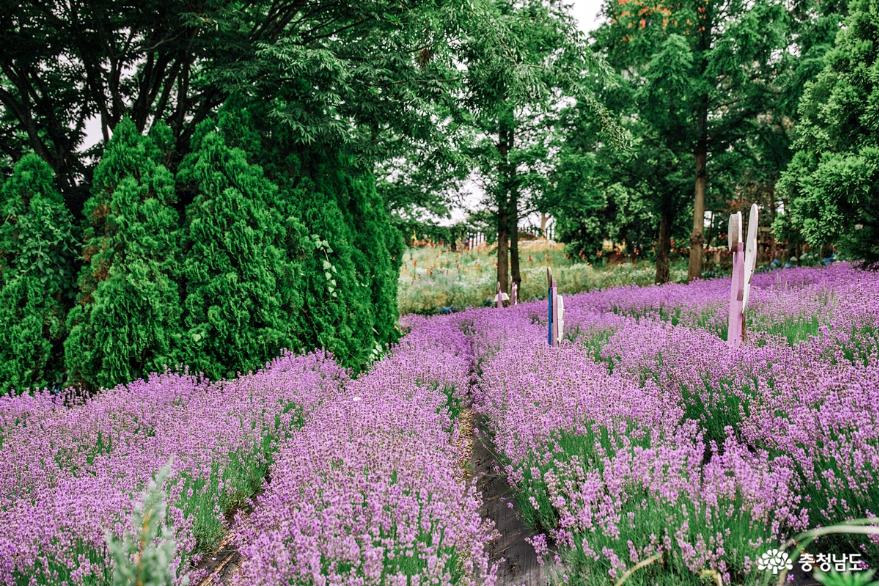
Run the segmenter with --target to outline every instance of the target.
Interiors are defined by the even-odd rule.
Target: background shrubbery
[[[36,155],[24,156],[2,188],[0,248],[0,393],[74,384],[94,389],[132,380],[156,371],[186,367],[218,379],[259,367],[285,348],[299,352],[321,346],[335,353],[344,365],[358,369],[396,338],[396,286],[403,241],[376,191],[374,178],[343,153],[321,157],[319,166],[280,164],[262,145],[259,130],[251,127],[247,111],[225,109],[196,129],[188,154],[173,153],[167,127],[159,123],[145,136],[126,118],[117,125],[95,170],[79,226],[54,187],[52,169]],[[168,163],[181,160],[173,171]]]

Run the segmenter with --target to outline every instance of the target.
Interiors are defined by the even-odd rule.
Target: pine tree
[[[285,254],[283,247],[288,234],[285,220],[272,203],[278,196],[277,187],[267,179],[259,166],[248,163],[244,150],[228,147],[220,131],[205,132],[204,127],[194,141],[192,153],[184,160],[179,175],[181,183],[193,189],[196,195],[186,210],[184,237],[185,258],[182,273],[185,285],[185,340],[187,365],[214,378],[227,377],[259,367],[285,348],[298,351],[302,347],[292,327],[299,304],[296,286],[300,278],[298,268]]]
[[[844,255],[873,265],[879,263],[879,131],[879,76],[879,4],[869,0],[857,0],[849,5],[849,15],[837,35],[834,48],[825,56],[823,69],[808,86],[801,102],[794,157],[779,183],[779,191],[788,204],[785,216],[778,219],[775,225],[777,234],[796,229],[812,247],[836,242]]]
[[[174,177],[160,162],[164,156],[161,146],[167,133],[159,126],[154,137],[139,134],[133,123],[126,119],[118,124],[95,172],[91,197],[86,201],[83,257],[86,263],[79,275],[79,298],[68,318],[70,334],[65,344],[65,361],[71,383],[92,388],[110,386],[178,365],[180,357],[177,352],[181,314],[180,294],[174,276],[179,257],[179,217],[173,206],[176,198]]]
[[[37,387],[58,386],[63,382],[62,367],[62,344],[65,333],[64,318],[69,303],[74,241],[72,217],[54,186],[54,177],[50,166],[36,154],[28,154],[16,164],[13,173],[0,190],[0,307],[0,394]]]

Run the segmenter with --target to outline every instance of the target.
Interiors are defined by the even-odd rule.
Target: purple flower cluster
[[[619,576],[624,569],[659,552],[665,556],[664,572],[680,577],[709,569],[734,582],[751,581],[755,558],[765,549],[809,527],[876,515],[879,505],[875,485],[879,472],[879,367],[876,338],[879,321],[879,277],[842,265],[826,269],[799,269],[755,276],[747,345],[732,349],[717,335],[728,295],[728,279],[648,288],[625,288],[575,295],[566,300],[569,341],[554,349],[545,345],[545,306],[537,302],[502,311],[473,311],[466,314],[481,372],[475,391],[475,408],[486,416],[525,519],[543,528],[565,552],[572,573]]]
[[[388,356],[354,380],[327,355],[281,356],[259,372],[215,383],[193,376],[162,373],[88,398],[46,393],[0,399],[0,583],[105,583],[111,570],[104,536],[131,533],[131,509],[151,477],[170,460],[171,472],[163,487],[179,554],[173,568],[178,578],[197,577],[192,564],[226,532],[226,515],[238,509],[231,536],[243,559],[235,580],[242,584],[312,583],[317,584],[492,584],[497,573],[485,547],[496,534],[491,523],[480,516],[480,496],[469,474],[468,440],[474,416],[483,417],[524,519],[543,530],[530,541],[541,554],[557,548],[568,578],[601,585],[639,563],[660,555],[662,562],[639,570],[639,583],[697,583],[704,569],[730,583],[753,583],[759,554],[807,528],[879,513],[879,278],[844,264],[824,269],[797,269],[754,275],[744,345],[731,347],[724,342],[729,280],[592,292],[566,297],[565,338],[557,348],[546,345],[546,302],[470,311],[439,318],[408,316],[401,321],[410,331]],[[848,541],[879,563],[879,542]]]
[[[1,444],[0,457],[0,582],[11,583],[18,577],[45,583],[81,583],[107,575],[105,531],[119,536],[128,531],[133,505],[152,475],[170,460],[174,463],[167,484],[169,515],[178,540],[178,551],[192,553],[196,548],[196,533],[206,516],[221,524],[223,501],[236,496],[229,469],[248,458],[258,467],[266,456],[265,443],[290,432],[300,417],[309,415],[325,400],[339,393],[348,379],[346,372],[325,354],[318,353],[302,356],[284,355],[259,372],[228,381],[212,383],[190,376],[164,374],[115,388],[66,408],[60,400],[47,394],[0,399]],[[192,502],[207,510],[194,510]]]
[[[464,480],[463,455],[456,449],[459,424],[449,416],[450,408],[467,393],[471,360],[468,341],[452,320],[411,320],[412,330],[385,360],[359,379],[350,382],[342,395],[323,404],[282,448],[270,473],[271,480],[249,517],[238,519],[237,542],[244,559],[238,579],[241,584],[311,583],[318,584],[436,583],[493,584],[495,570],[490,566],[484,545],[492,538],[492,525],[479,517],[479,500],[474,485]]]

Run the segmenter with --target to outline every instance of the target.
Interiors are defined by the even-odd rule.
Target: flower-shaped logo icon
[[[758,569],[768,571],[770,571],[776,576],[782,569],[791,570],[794,564],[791,562],[787,553],[776,549],[770,549],[762,554],[758,559]]]

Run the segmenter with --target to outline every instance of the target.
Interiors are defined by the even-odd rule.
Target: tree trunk
[[[499,198],[498,204],[497,227],[498,231],[497,240],[497,280],[500,284],[501,291],[505,292],[509,290],[509,268],[508,264],[509,256],[509,222],[507,216],[507,212],[506,197]]]
[[[507,116],[501,116],[498,122],[498,140],[497,147],[500,158],[498,169],[498,183],[496,195],[497,219],[497,281],[500,285],[501,291],[505,292],[509,291],[509,269],[510,201],[511,189],[509,156],[512,132],[510,120]]]
[[[507,184],[509,190],[508,207],[508,220],[510,235],[510,259],[512,283],[516,284],[517,288],[520,288],[521,282],[520,264],[518,242],[518,189],[515,165],[508,163],[507,168],[508,173]],[[514,148],[515,132],[511,129],[508,136],[508,152]]]
[[[688,281],[701,276],[702,268],[704,239],[703,230],[704,226],[705,196],[707,177],[706,167],[708,147],[708,121],[709,99],[708,94],[703,92],[698,98],[695,112],[697,129],[695,151],[695,170],[693,224],[690,241],[690,248],[688,272]],[[699,16],[699,34],[698,49],[700,65],[699,70],[699,76],[704,78],[707,73],[707,54],[711,47],[712,21],[710,4],[706,2]]]
[[[706,153],[704,149],[697,147],[696,160],[695,200],[694,200],[693,223],[690,241],[691,246],[689,255],[688,280],[698,278],[702,271],[702,263],[704,240],[703,232],[704,224],[706,175],[705,170]]]
[[[516,283],[517,289],[521,284],[520,261],[519,257],[518,240],[518,198],[515,192],[511,197],[508,213],[510,236],[510,261],[511,277],[512,283]]]
[[[671,219],[666,211],[662,210],[660,217],[659,233],[656,246],[656,267],[655,282],[658,284],[667,283],[670,279],[670,265],[669,256],[671,245],[670,231],[671,223]]]

